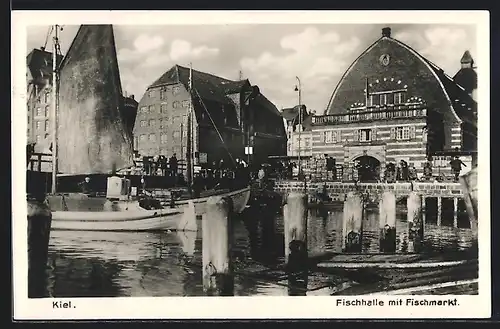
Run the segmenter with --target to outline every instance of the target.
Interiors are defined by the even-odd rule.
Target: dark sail
[[[110,173],[114,168],[118,169],[131,166],[133,152],[132,139],[125,124],[125,120],[122,116],[123,99],[112,25],[82,25],[78,31],[60,67],[58,131],[58,171],[65,174],[77,174]]]

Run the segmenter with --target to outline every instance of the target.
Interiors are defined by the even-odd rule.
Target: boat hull
[[[190,200],[177,201],[175,208],[168,208],[148,210],[140,207],[137,201],[117,201],[117,210],[113,211],[106,210],[106,204],[110,202],[103,198],[91,198],[75,195],[74,197],[52,196],[47,197],[52,210],[52,230],[110,231],[154,231],[179,230],[181,225],[186,220],[183,219],[184,211],[188,206],[190,201],[193,203],[196,215],[201,215],[205,212],[207,197]],[[241,213],[246,206],[250,197],[250,187],[239,190],[222,194],[220,196],[232,198],[235,213]]]
[[[76,211],[56,211],[52,213],[52,230],[73,230],[96,231],[153,231],[176,230],[182,218],[183,213],[179,210],[161,209],[155,210],[113,211],[94,212]]]

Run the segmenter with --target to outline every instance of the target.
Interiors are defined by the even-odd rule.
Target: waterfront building
[[[309,113],[305,105],[298,105],[294,107],[282,109],[282,114],[285,121],[287,137],[287,156],[293,157],[300,156],[312,156],[312,145],[311,122],[312,113]],[[302,118],[299,117],[299,107],[302,112]]]
[[[239,158],[255,164],[266,162],[267,155],[286,155],[286,135],[281,114],[278,110],[259,90],[258,86],[252,86],[248,79],[235,81],[184,67],[175,65],[150,85],[139,102],[139,109],[134,128],[134,148],[143,156],[164,155],[170,157],[174,152],[179,160],[185,160],[187,151],[187,118],[190,105],[194,111],[193,132],[193,144],[195,155],[195,162],[203,166],[218,163],[222,160],[226,165]],[[189,94],[190,70],[192,74],[192,82],[193,92]]]
[[[477,144],[477,104],[473,97],[476,87],[472,56],[467,51],[461,60],[462,68],[453,79],[440,68],[407,45],[391,37],[391,28],[383,28],[381,37],[366,49],[347,69],[334,90],[324,115],[311,117],[311,126],[313,157],[328,153],[344,170],[344,179],[351,179],[345,173],[352,173],[356,163],[372,168],[372,179],[383,178],[387,163],[398,163],[402,160],[415,167],[419,176],[423,174],[424,163],[431,157],[434,161],[439,160],[443,164],[442,173],[448,175],[450,170],[449,161],[451,156],[459,155],[470,168],[475,159]]]
[[[35,143],[35,152],[42,152],[47,151],[50,141],[47,145],[48,138],[50,134],[50,122],[49,120],[53,98],[52,93],[52,64],[53,60],[52,53],[48,52],[43,48],[40,49],[34,49],[28,54],[26,59],[27,67],[27,137],[28,143]],[[58,60],[62,60],[62,56],[58,55]]]

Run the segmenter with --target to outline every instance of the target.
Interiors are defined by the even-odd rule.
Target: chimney
[[[133,94],[129,96],[131,97],[130,98],[133,100],[135,100],[135,96]]]
[[[382,29],[382,36],[385,37],[391,37],[391,29],[390,27],[386,27]]]

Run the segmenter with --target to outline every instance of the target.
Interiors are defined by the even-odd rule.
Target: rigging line
[[[48,30],[44,44],[43,48],[45,49],[48,42],[49,37],[52,33],[53,29],[53,26],[51,26],[53,25],[49,26]]]
[[[196,89],[197,88],[193,88],[193,89],[198,97],[205,111],[208,115],[208,116],[218,135],[221,141],[224,148],[225,148],[229,155],[234,166],[236,167],[237,165],[231,153],[223,139],[223,138],[212,117],[204,103],[203,100]]]

